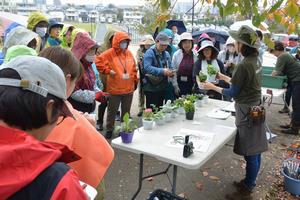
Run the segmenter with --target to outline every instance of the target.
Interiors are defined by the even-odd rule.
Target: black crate
[[[188,200],[185,198],[183,198],[166,191],[160,189],[156,189],[158,190],[153,191],[150,196],[147,200],[156,200],[155,197],[159,198],[157,199],[160,200]]]

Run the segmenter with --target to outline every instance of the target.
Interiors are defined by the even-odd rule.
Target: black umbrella
[[[182,33],[187,31],[187,30],[183,22],[184,21],[178,20],[169,20],[167,23],[167,27],[165,28],[171,29],[173,25],[174,26],[175,25],[177,27],[179,36],[181,33],[182,35]]]
[[[210,28],[209,29],[205,29],[200,31],[197,31],[193,33],[193,38],[196,40],[198,40],[199,36],[203,33],[207,33],[210,36],[214,37],[216,40],[217,41],[223,44],[225,44],[227,39],[228,39],[229,35],[226,31],[218,30]]]

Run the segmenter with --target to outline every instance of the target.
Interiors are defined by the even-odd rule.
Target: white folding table
[[[236,119],[232,116],[224,120],[215,119],[206,117],[206,113],[207,113],[216,108],[223,108],[230,104],[230,102],[209,99],[209,102],[202,107],[197,108],[193,121],[187,120],[185,119],[185,115],[180,115],[175,118],[174,121],[167,123],[161,126],[154,127],[154,130],[144,130],[142,127],[136,130],[134,134],[132,144],[123,144],[120,137],[114,139],[111,143],[113,147],[140,155],[139,177],[138,179],[139,183],[138,188],[132,199],[135,199],[142,187],[142,181],[147,178],[159,175],[166,174],[171,166],[173,165],[173,176],[172,193],[175,194],[176,190],[177,166],[189,169],[198,169],[228,142],[236,135],[236,129],[234,121]],[[169,146],[166,144],[182,128],[200,131],[210,132],[210,133],[214,134],[214,139],[207,152],[203,153],[199,152],[194,152],[190,157],[186,158],[183,157],[183,149]],[[150,156],[164,162],[169,163],[169,165],[165,171],[143,177],[143,163],[144,155]]]

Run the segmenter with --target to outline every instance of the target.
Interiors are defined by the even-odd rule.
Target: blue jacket
[[[158,76],[163,76],[163,70],[162,66],[165,66],[167,62],[167,68],[173,69],[173,68],[171,64],[171,59],[170,54],[166,51],[163,52],[161,57],[158,52],[155,45],[154,45],[145,52],[144,57],[144,70],[146,74],[150,74]],[[159,61],[161,63],[157,63],[157,59],[155,58],[160,58]]]
[[[144,59],[143,64],[144,62],[144,68],[145,78],[143,79],[143,83],[144,91],[153,91],[151,92],[165,90],[168,84],[168,78],[164,76],[164,68],[168,68],[172,70],[173,68],[171,64],[171,58],[170,54],[166,51],[162,52],[162,54],[159,54],[157,50],[155,45],[154,45],[146,51],[144,55]],[[158,84],[153,84],[153,81],[152,83],[150,77],[146,75],[149,74],[157,77],[161,77],[162,81]]]

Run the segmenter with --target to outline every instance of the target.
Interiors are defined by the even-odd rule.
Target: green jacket
[[[112,28],[113,29],[108,29],[108,30],[105,35],[104,38],[103,44],[101,46],[99,50],[100,50],[100,53],[102,53],[112,47],[112,45],[110,43],[110,39],[115,33],[119,31],[119,30]]]
[[[43,14],[39,12],[33,12],[28,18],[27,23],[28,21],[27,27],[29,30],[33,30],[39,22],[44,21],[48,23],[48,21],[47,17]]]
[[[6,63],[19,56],[26,55],[28,55],[37,56],[37,52],[35,50],[24,45],[17,45],[13,46],[7,49],[6,55],[5,56],[4,63]]]

